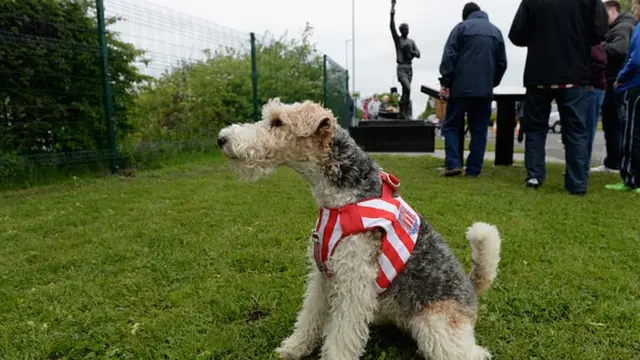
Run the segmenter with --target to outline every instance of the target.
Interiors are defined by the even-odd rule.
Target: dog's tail
[[[479,295],[489,288],[497,276],[498,264],[500,260],[501,240],[499,232],[495,226],[481,222],[476,222],[469,227],[467,231],[466,236],[472,248],[472,266],[470,276],[474,284],[476,293]]]

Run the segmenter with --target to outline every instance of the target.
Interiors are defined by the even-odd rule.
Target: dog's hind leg
[[[362,235],[355,235],[341,241],[329,262],[329,267],[333,273],[332,279],[328,282],[329,288],[329,315],[324,331],[325,340],[322,347],[321,360],[358,360],[364,352],[369,335],[369,326],[374,320],[378,305],[376,286],[376,280],[378,272],[376,256],[379,245]]]
[[[276,351],[282,359],[299,359],[312,353],[319,344],[322,336],[322,331],[328,311],[328,303],[326,295],[326,277],[314,266],[308,280],[303,306],[298,314],[293,333],[290,337],[283,341],[281,345]]]
[[[477,345],[474,332],[474,316],[461,310],[459,306],[451,301],[442,301],[429,306],[424,312],[414,316],[410,321],[409,327],[421,353],[426,359],[433,360],[482,360],[491,359],[491,355],[486,349]]]

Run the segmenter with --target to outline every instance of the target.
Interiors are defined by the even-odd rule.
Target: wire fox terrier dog
[[[310,238],[308,255],[312,264],[301,311],[297,316],[293,332],[276,351],[282,359],[299,359],[311,354],[321,345],[321,360],[356,360],[362,355],[369,337],[369,325],[387,321],[412,334],[422,355],[431,360],[490,359],[490,352],[476,344],[474,329],[478,307],[478,296],[490,287],[497,274],[501,243],[500,234],[494,226],[484,223],[474,223],[466,233],[472,252],[471,273],[467,274],[441,236],[398,195],[398,179],[382,170],[337,123],[331,111],[313,102],[285,104],[274,98],[262,108],[262,120],[256,123],[230,125],[219,133],[218,143],[233,168],[247,179],[256,180],[283,165],[289,166],[310,183],[311,190],[320,210],[316,226]]]

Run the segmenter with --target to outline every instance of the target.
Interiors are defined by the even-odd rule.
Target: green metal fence
[[[348,129],[351,124],[351,120],[349,110],[349,98],[348,87],[349,77],[348,72],[337,63],[325,54],[324,59],[324,102],[325,106],[331,109],[337,118],[340,125]]]
[[[349,126],[347,71],[329,57],[318,53],[309,40],[312,29],[307,29],[297,38],[276,38],[232,29],[195,17],[179,13],[144,0],[23,0],[0,2],[0,183],[12,179],[29,179],[62,169],[118,172],[120,168],[149,166],[162,159],[188,152],[215,151],[215,133],[230,122],[259,120],[261,104],[277,96],[284,102],[311,100],[323,103],[333,111],[342,126]]]

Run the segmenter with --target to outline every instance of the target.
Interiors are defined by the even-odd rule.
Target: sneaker
[[[595,173],[619,173],[619,170],[608,168],[608,167],[604,165],[599,165],[601,166],[594,167],[590,169],[590,172]]]
[[[610,190],[621,191],[631,191],[632,189],[632,188],[623,183],[616,183],[618,184],[613,184],[605,185],[605,188]]]
[[[536,189],[540,187],[541,184],[540,184],[539,180],[535,178],[531,178],[526,181],[525,186],[527,187]]]

